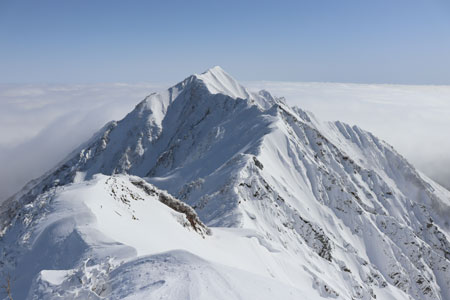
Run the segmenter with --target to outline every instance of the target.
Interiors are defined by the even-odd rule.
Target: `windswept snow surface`
[[[428,85],[369,84],[309,82],[283,82],[260,81],[256,82],[246,82],[246,86],[251,91],[259,90],[263,88],[269,90],[272,94],[285,97],[290,105],[298,105],[304,110],[313,112],[322,120],[337,120],[352,124],[357,124],[377,135],[391,144],[416,167],[424,172],[450,190],[450,137],[448,129],[450,125],[450,86]]]
[[[267,246],[261,244],[257,233],[240,229],[215,229],[213,234],[195,230],[184,215],[158,201],[159,193],[165,193],[153,187],[154,194],[150,195],[132,183],[128,176],[112,176],[96,175],[92,180],[53,189],[41,195],[37,202],[28,204],[23,211],[24,215],[23,222],[14,224],[14,230],[8,232],[3,238],[6,245],[3,251],[21,257],[16,262],[14,272],[18,279],[13,290],[14,298],[23,299],[28,295],[28,299],[85,299],[89,298],[96,299],[229,299],[254,298],[271,299],[280,296],[284,299],[292,299],[305,296],[315,299],[320,298],[316,292],[305,287],[294,287],[268,276],[265,266],[277,267],[277,260],[283,261],[283,257],[273,257]]]
[[[218,66],[202,74],[191,76],[164,92],[151,94],[121,121],[111,122],[54,169],[28,185],[3,205],[0,220],[2,225],[0,245],[3,269],[18,278],[12,288],[15,299],[91,298],[96,299],[373,299],[450,299],[450,192],[421,174],[389,145],[362,129],[339,122],[321,123],[310,114],[296,107],[290,107],[281,99],[272,97],[267,91],[249,92]]]

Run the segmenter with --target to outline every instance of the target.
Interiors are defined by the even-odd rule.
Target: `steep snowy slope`
[[[200,75],[193,75],[163,93],[150,95],[122,120],[108,124],[99,133],[73,153],[54,170],[31,183],[2,207],[1,219],[3,236],[0,242],[8,255],[6,267],[21,275],[20,263],[33,266],[18,286],[33,286],[31,291],[40,297],[53,290],[79,291],[87,288],[67,283],[67,272],[38,271],[45,269],[78,270],[89,252],[100,258],[93,262],[96,272],[108,273],[104,278],[105,297],[116,298],[120,295],[141,296],[140,287],[148,294],[177,298],[215,298],[231,288],[235,298],[287,298],[282,292],[305,299],[328,297],[344,299],[450,299],[450,193],[418,172],[390,146],[363,130],[339,122],[322,124],[309,113],[287,106],[282,99],[273,98],[268,92],[250,93],[218,66]],[[40,257],[30,246],[10,247],[16,243],[17,235],[34,235],[37,229],[16,225],[29,222],[50,232],[42,243],[51,244],[54,233],[43,219],[35,223],[27,221],[27,207],[34,207],[35,216],[70,219],[83,210],[79,205],[88,207],[86,214],[96,216],[96,233],[72,229],[83,248],[72,255],[72,243],[61,251],[74,259],[61,266],[32,264],[26,257]],[[177,218],[155,219],[156,210],[137,205],[138,201],[125,201],[130,221],[124,221],[125,212],[118,210],[114,220],[97,211],[99,206],[112,209],[116,203],[108,197],[93,197],[95,188],[121,181],[121,197],[154,197],[150,183],[168,192],[194,208],[200,220],[212,228],[212,236],[187,206],[183,206],[186,217],[183,228]],[[133,281],[137,277],[147,278],[147,284],[141,283],[123,291],[120,283]],[[113,265],[105,272],[103,258],[108,257],[127,262],[122,266]],[[64,199],[71,189],[74,198],[60,207],[47,199]],[[96,173],[110,174],[126,173],[145,178],[121,176],[103,177]],[[191,278],[197,278],[189,294],[182,294]],[[166,270],[146,272],[146,266],[166,266]],[[271,292],[257,293],[259,284],[270,287]],[[55,226],[57,232],[68,232],[64,222]],[[48,214],[36,207],[42,202],[51,210]],[[167,237],[165,242],[152,243],[163,238]],[[202,272],[210,279],[199,278]]]
[[[238,299],[242,296],[269,299],[279,296],[288,299],[303,296],[319,298],[317,293],[306,291],[255,274],[260,268],[260,262],[251,256],[256,254],[263,255],[268,250],[249,238],[250,234],[243,231],[232,232],[216,230],[213,236],[197,218],[194,211],[187,205],[172,198],[164,192],[134,177],[97,175],[90,181],[52,189],[41,195],[36,201],[22,209],[23,219],[15,222],[3,239],[2,257],[13,258],[11,271],[16,280],[13,285],[14,299],[24,299],[27,294],[29,299],[121,299],[127,297],[131,299],[156,299],[160,297],[174,299]],[[241,248],[232,247],[233,242],[241,242]],[[218,262],[241,267],[226,267]],[[211,260],[201,259],[198,254]],[[237,257],[233,260],[229,253]]]

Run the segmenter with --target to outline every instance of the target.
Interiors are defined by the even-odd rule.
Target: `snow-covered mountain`
[[[90,140],[72,153],[58,167],[31,183],[2,205],[0,249],[2,269],[14,279],[11,286],[14,299],[54,299],[59,298],[96,299],[373,299],[450,299],[450,192],[421,174],[390,146],[362,129],[339,122],[321,124],[312,114],[295,107],[289,107],[282,98],[274,98],[266,91],[250,93],[218,66],[200,75],[192,75],[163,93],[151,94],[121,121],[109,123]]]

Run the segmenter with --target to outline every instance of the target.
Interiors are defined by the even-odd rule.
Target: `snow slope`
[[[91,181],[55,188],[41,195],[37,201],[26,206],[23,210],[23,221],[14,223],[14,230],[9,231],[3,238],[6,245],[2,252],[20,257],[15,263],[14,273],[17,277],[13,294],[16,299],[23,299],[28,294],[28,299],[57,299],[64,298],[121,299],[162,298],[169,299],[239,299],[243,296],[271,299],[276,295],[288,299],[307,295],[313,299],[320,297],[313,291],[306,291],[260,275],[264,270],[260,258],[271,254],[265,246],[260,244],[256,233],[239,230],[231,231],[218,229],[211,233],[200,223],[193,226],[186,215],[171,208],[161,202],[161,195],[170,196],[146,183],[147,190],[136,184],[136,179],[125,176],[112,176],[96,175]],[[239,248],[232,245],[240,242]],[[256,253],[261,257],[255,258]]]
[[[265,91],[251,93],[218,66],[200,75],[193,75],[163,93],[151,94],[121,121],[109,123],[56,168],[28,185],[3,205],[0,217],[4,268],[20,278],[14,290],[18,298],[51,298],[52,293],[71,293],[80,297],[121,298],[212,299],[296,298],[383,299],[450,299],[450,192],[418,172],[390,146],[362,129],[339,122],[322,123],[300,108],[287,106],[283,99],[275,98]],[[71,260],[49,260],[56,253]],[[54,249],[48,255],[44,248]]]
[[[348,83],[278,82],[260,81],[258,82],[245,82],[246,87],[252,90],[267,89],[274,95],[281,95],[286,98],[290,105],[299,105],[303,110],[311,111],[322,120],[337,120],[352,124],[357,124],[389,142],[392,145],[416,167],[450,190],[450,171],[447,167],[450,163],[450,137],[448,130],[450,123],[450,104],[448,100],[450,96],[450,86],[426,85],[360,84]]]

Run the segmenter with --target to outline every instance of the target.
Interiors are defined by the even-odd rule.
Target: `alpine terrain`
[[[388,144],[362,129],[339,122],[322,123],[300,108],[288,106],[283,98],[275,98],[267,91],[249,92],[218,66],[200,75],[192,75],[164,92],[149,95],[121,120],[108,123],[96,134],[45,175],[29,183],[17,194],[2,204],[0,218],[0,264],[4,297],[15,299],[355,299],[450,299],[450,192],[420,173]]]

